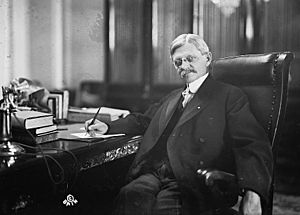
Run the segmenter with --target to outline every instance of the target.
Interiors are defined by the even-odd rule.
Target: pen
[[[89,123],[86,129],[87,129],[87,133],[89,131],[88,127],[91,125],[93,125],[101,108],[102,107],[99,107],[91,122]]]

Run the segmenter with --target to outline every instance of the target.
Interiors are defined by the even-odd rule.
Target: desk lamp
[[[14,106],[13,104],[9,97],[10,93],[11,93],[9,88],[3,87],[2,86],[3,100],[1,101],[0,112],[0,122],[1,126],[0,141],[0,156],[16,156],[24,152],[25,150],[14,142],[12,142],[12,134],[11,113]]]

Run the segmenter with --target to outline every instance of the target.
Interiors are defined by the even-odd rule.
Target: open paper
[[[59,127],[60,131],[59,130],[58,136],[60,139],[67,140],[81,141],[92,142],[96,142],[107,138],[114,137],[123,136],[126,134],[112,134],[106,135],[108,134],[102,135],[104,134],[100,134],[94,133],[96,134],[92,136],[88,134],[85,130],[83,123],[75,123],[77,124],[73,124]]]
[[[86,132],[81,132],[79,133],[71,133],[71,135],[76,136],[78,138],[85,138],[83,139],[90,138],[107,138],[119,136],[123,136],[126,134],[111,134],[107,135],[101,134],[96,134],[92,136],[90,135]]]

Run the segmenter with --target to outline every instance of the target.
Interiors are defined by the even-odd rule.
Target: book
[[[24,111],[17,111],[12,113],[11,118],[12,127],[16,127],[28,129],[31,129],[40,127],[53,125],[53,120],[54,118],[52,114],[42,112],[38,111],[26,110]]]
[[[98,109],[99,108],[82,108],[70,107],[68,113],[68,121],[73,122],[84,122],[94,117]],[[126,116],[131,112],[127,110],[113,108],[105,107],[101,107],[99,114],[97,115],[97,119],[104,122],[108,122],[113,121]]]
[[[50,132],[54,132],[58,130],[58,128],[56,124],[52,124],[54,125],[45,126],[36,128],[29,129],[21,128],[14,128],[12,129],[14,133],[15,132],[24,133],[28,131],[29,132],[33,135],[42,135]]]
[[[51,110],[52,108],[52,112],[55,117],[56,120],[63,119],[63,95],[61,94],[56,94],[50,93],[48,96],[48,106]],[[49,101],[53,100],[52,101],[52,103],[50,101],[50,103],[53,106],[51,107],[49,106]]]
[[[56,98],[48,98],[47,104],[50,110],[50,113],[53,114],[53,115],[55,119],[57,115],[58,117],[58,104],[56,100],[58,99]],[[57,103],[57,107],[56,105]]]
[[[53,125],[41,127],[35,129],[31,129],[31,132],[36,135],[40,135],[46,133],[57,131],[57,126],[58,125],[54,124]]]
[[[69,91],[67,90],[63,90],[63,119],[67,119],[68,112],[69,106],[69,99],[70,101],[69,96],[70,98],[69,94]]]
[[[61,108],[60,113],[61,111],[60,117],[62,117],[57,119],[67,119],[69,104],[69,91],[67,90],[53,90],[51,91],[50,92],[50,98],[54,96],[59,97],[59,108]]]
[[[31,135],[28,133],[20,133],[15,131],[17,130],[13,130],[13,141],[19,142],[25,144],[32,146],[35,146],[36,144],[40,144],[48,142],[57,140],[58,138],[58,131],[50,132],[40,135]]]

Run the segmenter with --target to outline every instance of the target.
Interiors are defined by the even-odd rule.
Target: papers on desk
[[[71,133],[71,135],[76,136],[78,138],[103,138],[103,139],[107,138],[120,136],[124,136],[126,134],[112,134],[108,135],[100,134],[96,134],[93,136],[90,135],[86,132],[83,132],[79,133]]]
[[[105,135],[97,134],[94,136],[89,135],[85,130],[83,126],[84,126],[83,123],[78,123],[76,124],[72,124],[64,126],[59,126],[59,129],[58,138],[64,140],[70,140],[88,142],[95,142],[100,141],[105,139],[110,138],[121,136],[123,136],[126,134],[113,134]]]

